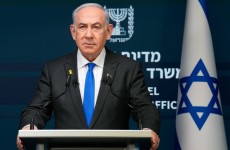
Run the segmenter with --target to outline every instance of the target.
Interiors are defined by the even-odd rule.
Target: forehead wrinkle
[[[91,24],[87,23],[79,22],[79,25],[101,25],[101,23],[100,22],[90,23]]]

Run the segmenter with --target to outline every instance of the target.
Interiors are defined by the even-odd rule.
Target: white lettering
[[[153,96],[159,96],[160,95],[157,90],[157,87],[148,87],[148,90],[151,96],[155,95]]]
[[[143,58],[145,61],[146,62],[159,62],[161,60],[161,56],[160,52],[145,51],[141,51],[133,52],[124,51],[120,53],[123,55],[127,55],[126,56],[135,60]]]
[[[146,71],[149,72],[150,76],[150,79],[154,79],[154,78],[156,75],[159,76],[160,79],[170,79],[174,78],[177,79],[179,78],[179,74],[180,70],[179,68],[146,68]]]
[[[167,101],[161,100],[163,101],[158,100],[154,102],[153,102],[156,106],[158,109],[163,109],[161,110],[165,109],[169,109],[167,110],[172,109],[174,110],[177,109],[177,101]]]

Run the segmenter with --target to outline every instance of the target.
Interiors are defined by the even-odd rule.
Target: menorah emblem
[[[107,9],[105,5],[104,7],[108,13],[108,14],[110,18],[113,22],[116,22],[116,24],[114,28],[112,33],[112,37],[110,38],[110,42],[125,42],[129,40],[132,36],[134,32],[134,9],[131,5],[129,8],[113,8]],[[127,28],[125,28],[121,26],[121,22],[125,20],[127,17]],[[128,36],[127,34],[128,32]]]
[[[124,20],[125,20],[125,19],[127,16],[127,9],[125,8],[121,9],[117,8],[118,9],[108,9],[109,15],[112,20],[116,22],[116,25],[113,31],[112,35],[126,35],[126,32],[123,27],[120,26],[120,22]]]

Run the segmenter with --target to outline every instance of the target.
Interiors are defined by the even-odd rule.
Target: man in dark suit
[[[144,77],[139,63],[131,59],[114,53],[105,47],[106,40],[110,38],[113,28],[112,24],[109,24],[109,16],[102,6],[94,3],[80,5],[73,13],[73,23],[70,28],[72,36],[78,47],[76,51],[63,57],[48,62],[44,65],[38,85],[38,87],[30,105],[22,112],[19,129],[29,130],[31,125],[31,120],[33,120],[33,128],[42,130],[54,111],[55,123],[55,129],[129,129],[130,105],[139,113],[143,129],[147,129],[152,130],[152,138],[151,149],[157,149],[159,145],[160,140],[158,136],[159,132],[160,121],[159,114],[154,104],[152,104],[150,95],[145,84]],[[93,71],[93,94],[86,94],[89,82],[85,83],[87,79],[89,64],[93,64],[92,74]],[[86,97],[93,99],[93,111],[89,120],[87,109],[89,109],[89,104],[85,105]],[[18,149],[23,149],[23,144],[17,136],[17,145]]]

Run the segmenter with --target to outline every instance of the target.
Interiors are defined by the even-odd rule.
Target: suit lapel
[[[107,50],[106,52],[106,56],[104,64],[103,72],[102,77],[102,79],[99,92],[98,94],[96,106],[94,112],[90,126],[90,128],[92,128],[98,118],[99,117],[102,110],[105,102],[110,91],[111,85],[107,85],[109,84],[102,80],[105,80],[107,76],[107,75],[111,75],[111,79],[113,80],[115,75],[115,73],[118,63],[111,52]],[[112,80],[111,83],[113,82]]]
[[[81,121],[82,126],[85,128],[87,128],[86,120],[85,119],[84,112],[82,106],[82,101],[79,88],[78,76],[77,67],[77,56],[76,52],[68,58],[65,64],[65,68],[68,76],[69,74],[69,70],[72,70],[72,74],[73,73],[71,77],[72,77],[70,86],[69,87],[70,92],[72,100],[72,102],[79,117]]]
[[[92,128],[98,118],[99,117],[104,105],[108,95],[111,89],[111,85],[107,85],[109,84],[103,81],[104,80],[105,80],[108,74],[111,75],[112,80],[114,79],[115,74],[118,63],[113,54],[108,50],[106,50],[106,56],[104,64],[103,72],[102,76],[102,80],[100,88],[98,95],[97,101],[92,120],[89,128]],[[85,128],[88,128],[87,125],[85,117],[84,112],[82,105],[82,101],[79,88],[78,76],[77,67],[77,56],[76,52],[70,56],[67,60],[65,64],[65,67],[67,75],[69,75],[69,70],[72,70],[73,73],[71,77],[71,83],[69,87],[70,93],[72,100],[74,106],[79,118],[80,118],[82,126]],[[113,81],[111,81],[112,84]]]

